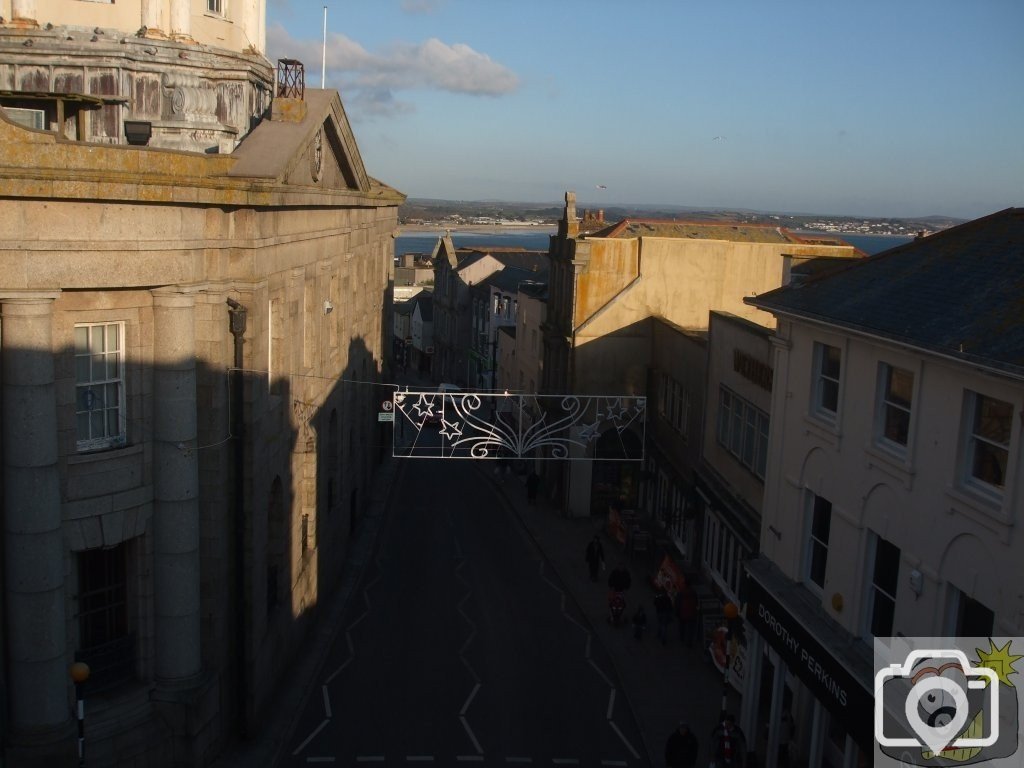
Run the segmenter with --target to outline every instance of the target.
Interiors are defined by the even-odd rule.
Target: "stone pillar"
[[[141,5],[141,26],[147,28],[146,37],[163,37],[165,32],[162,19],[162,11],[164,4],[163,0],[142,0]]]
[[[156,673],[158,683],[165,687],[186,688],[196,683],[201,672],[200,633],[200,576],[197,435],[194,296],[170,289],[157,289],[152,292],[154,300],[154,549]]]
[[[52,308],[55,292],[2,299],[2,320],[2,391],[3,500],[4,516],[4,581],[7,636],[7,674],[9,715],[14,737],[19,743],[42,745],[70,725],[69,684],[61,504],[58,468],[58,437],[52,341]]]
[[[12,10],[12,21],[14,26],[25,27],[33,27],[38,26],[36,11],[36,4],[35,0],[12,0],[11,6]]]
[[[170,33],[172,37],[191,40],[191,15],[190,0],[170,0]]]

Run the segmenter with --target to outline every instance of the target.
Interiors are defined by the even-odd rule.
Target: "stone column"
[[[141,25],[147,29],[147,37],[162,37],[164,33],[162,17],[162,11],[164,4],[163,0],[142,0],[141,5]]]
[[[35,0],[12,0],[12,21],[15,26],[30,27],[38,26],[36,11],[36,4]]]
[[[200,576],[197,436],[194,296],[170,289],[157,289],[152,292],[154,301],[154,526],[155,552],[154,557],[156,672],[158,682],[165,687],[188,687],[196,682],[201,671],[200,634]]]
[[[61,507],[58,467],[58,437],[52,341],[52,307],[56,292],[2,298],[2,374],[2,416],[5,595],[8,664],[7,673],[9,716],[17,741],[41,744],[70,723],[68,658]]]
[[[191,41],[191,15],[190,0],[170,0],[170,33],[172,37],[181,38]]]

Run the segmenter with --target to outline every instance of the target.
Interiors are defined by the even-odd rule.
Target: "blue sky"
[[[411,196],[449,199],[557,202],[572,188],[582,205],[649,204],[873,216],[945,215],[970,218],[1024,203],[1024,6],[1020,0],[849,0],[845,2],[715,0],[327,0],[327,87],[339,89],[369,174]],[[309,87],[320,87],[324,1],[268,0],[268,56],[303,60]]]

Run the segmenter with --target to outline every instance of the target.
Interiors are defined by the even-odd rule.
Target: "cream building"
[[[388,291],[400,194],[367,175],[337,92],[299,89],[271,101],[274,71],[263,55],[264,2],[101,2],[0,0],[0,381],[4,548],[5,765],[71,765],[76,747],[70,662],[89,662],[89,764],[206,765],[238,734],[256,729],[316,615],[320,596],[337,581],[376,458],[357,448],[370,443],[389,312]],[[149,122],[147,147],[133,129]]]
[[[746,723],[777,722],[788,687],[797,721],[808,723],[794,748],[810,765],[853,766],[870,753],[873,637],[1024,635],[1024,543],[1019,532],[1024,501],[1021,415],[1024,410],[1024,324],[1021,312],[1023,210],[1010,209],[876,255],[831,275],[749,299],[750,305],[777,317],[771,414],[772,422],[761,532],[761,557],[748,565],[748,658],[754,664],[766,647],[775,671],[770,712],[757,713],[757,695],[744,696]],[[760,678],[754,665],[747,676]]]
[[[569,192],[558,234],[552,237],[549,311],[545,335],[545,390],[553,393],[638,395],[646,393],[651,329],[648,318],[660,318],[687,330],[707,329],[709,310],[719,309],[768,327],[775,325],[770,314],[744,303],[743,299],[788,283],[792,271],[812,259],[850,258],[856,255],[854,247],[834,240],[806,240],[777,227],[732,223],[626,220],[589,234],[581,234],[573,193]],[[606,510],[591,506],[591,462],[572,462],[566,493],[567,513],[574,516],[601,514]]]

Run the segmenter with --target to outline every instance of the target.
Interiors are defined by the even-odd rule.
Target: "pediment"
[[[315,186],[328,190],[347,190],[366,192],[370,189],[370,182],[344,109],[336,91],[307,89],[303,103],[304,109],[291,111],[302,119],[262,121],[232,154],[238,161],[230,172],[230,176],[250,176],[275,179],[288,186]]]

